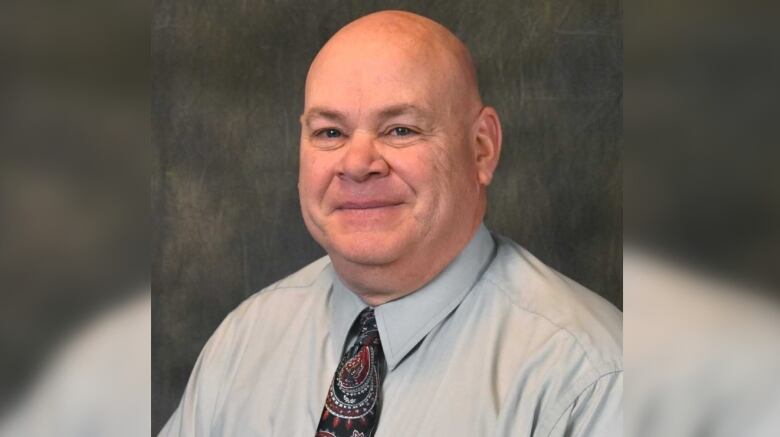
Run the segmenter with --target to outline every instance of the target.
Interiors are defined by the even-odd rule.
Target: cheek
[[[433,215],[432,211],[439,208],[443,193],[451,191],[451,175],[454,170],[451,162],[438,146],[431,144],[426,144],[420,147],[411,147],[403,149],[398,149],[385,155],[386,160],[400,179],[413,191],[417,203],[415,209],[419,215]]]
[[[322,198],[329,185],[332,178],[334,165],[329,161],[333,161],[328,153],[314,150],[305,150],[301,152],[300,160],[299,179],[299,187],[301,198],[311,202]]]
[[[466,148],[446,146],[453,143],[435,143],[427,144],[422,148],[412,150],[397,163],[398,173],[416,193],[418,202],[417,216],[426,221],[449,220],[466,211],[463,207],[467,207],[473,203],[478,195],[477,175],[475,167]]]

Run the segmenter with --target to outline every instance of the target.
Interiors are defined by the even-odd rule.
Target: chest
[[[507,426],[501,422],[510,419],[524,424],[530,436],[538,387],[517,381],[523,359],[498,342],[473,341],[455,333],[434,330],[409,353],[403,361],[385,375],[382,385],[381,413],[376,437],[389,437],[423,435],[428,436],[490,436]],[[212,429],[214,435],[227,436],[312,437],[322,412],[323,404],[337,364],[333,358],[331,339],[324,333],[303,342],[299,336],[283,336],[274,350],[261,353],[249,351],[242,357],[233,377],[225,387],[217,422]],[[507,411],[506,399],[517,397],[518,386],[525,392],[524,411]]]

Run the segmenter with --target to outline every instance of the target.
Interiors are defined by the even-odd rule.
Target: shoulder
[[[302,312],[311,311],[316,308],[324,307],[324,302],[332,284],[332,269],[329,258],[325,256],[309,264],[292,274],[256,292],[247,298],[228,314],[212,337],[212,342],[219,339],[224,340],[230,337],[241,337],[250,335],[254,332],[263,332],[267,334],[275,330],[282,330],[295,318],[300,316]]]
[[[280,291],[290,289],[304,289],[312,287],[321,278],[323,274],[331,265],[329,256],[323,256],[292,274],[272,284],[261,291],[270,292],[277,290]]]
[[[182,401],[161,435],[185,435],[198,434],[197,429],[207,429],[218,420],[228,402],[235,402],[235,393],[239,393],[246,381],[243,375],[255,375],[268,363],[274,363],[274,351],[286,342],[295,341],[301,330],[323,313],[332,281],[329,258],[324,257],[248,297],[227,315],[206,343],[194,367]]]
[[[622,397],[622,313],[603,298],[548,266],[513,241],[494,234],[497,252],[482,277],[480,293],[490,304],[493,317],[502,320],[502,336],[511,337],[509,349],[517,354],[517,362],[513,362],[514,380],[505,398],[506,411],[514,412],[530,399],[535,399],[534,404],[540,413],[537,425],[538,435],[553,435],[554,430],[585,426],[600,429],[612,429]],[[576,424],[577,417],[583,418],[582,423]],[[613,435],[610,431],[598,435]],[[538,382],[528,385],[529,380]]]
[[[330,288],[332,284],[332,270],[329,257],[325,256],[251,295],[240,304],[230,315],[235,318],[244,318],[256,316],[258,312],[266,312],[271,311],[278,314],[284,307],[292,307],[299,306],[305,302],[325,294]]]
[[[505,237],[493,234],[497,246],[495,258],[482,277],[497,292],[498,298],[506,301],[507,310],[519,316],[533,318],[535,323],[544,325],[556,334],[557,338],[565,339],[589,362],[595,377],[621,371],[623,367],[622,350],[622,313],[613,305],[597,294],[546,265],[521,246]]]

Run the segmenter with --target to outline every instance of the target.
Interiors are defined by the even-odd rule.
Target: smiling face
[[[485,178],[473,143],[478,136],[475,121],[482,114],[482,107],[462,82],[466,81],[457,65],[458,60],[435,44],[420,44],[416,34],[388,35],[393,29],[359,26],[355,29],[347,26],[326,45],[312,64],[307,80],[305,109],[302,117],[299,189],[303,216],[309,232],[328,252],[339,273],[358,267],[376,267],[404,264],[408,266],[404,271],[412,276],[431,276],[425,266],[435,269],[455,256],[471,237],[483,215]]]

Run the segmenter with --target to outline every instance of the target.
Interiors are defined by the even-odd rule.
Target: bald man
[[[473,63],[466,47],[444,27],[424,17],[394,10],[368,15],[345,26],[330,39],[312,62],[306,83],[304,112],[301,117],[299,194],[302,214],[308,230],[329,255],[250,297],[226,318],[202,351],[179,406],[160,436],[398,437],[403,436],[620,436],[622,428],[622,313],[597,295],[549,268],[512,241],[489,232],[482,223],[486,207],[486,192],[501,154],[501,127],[496,111],[481,102]]]

